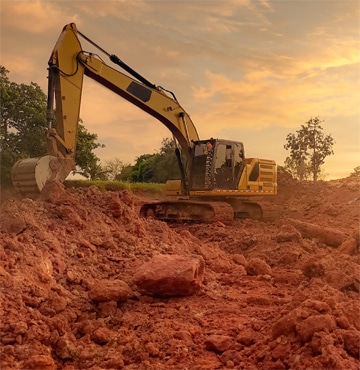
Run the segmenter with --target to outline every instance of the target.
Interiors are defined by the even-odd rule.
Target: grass
[[[98,187],[101,191],[114,191],[129,190],[135,193],[145,193],[159,195],[164,195],[165,184],[149,183],[134,183],[118,181],[105,181],[97,180],[93,181],[73,180],[69,180],[64,182],[65,187],[72,188],[87,187],[94,186]]]

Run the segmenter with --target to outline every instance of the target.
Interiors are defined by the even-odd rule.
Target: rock
[[[189,346],[193,345],[193,340],[191,335],[189,331],[181,330],[180,330],[174,334],[174,338],[184,341],[187,346]]]
[[[272,271],[272,270],[270,266],[263,260],[259,258],[254,258],[250,259],[247,267],[246,268],[248,274],[252,276],[261,275],[270,275],[271,277]]]
[[[279,229],[278,233],[277,233],[275,238],[278,243],[287,242],[298,242],[302,239],[301,234],[296,228],[291,225],[285,224],[279,228]]]
[[[303,304],[304,307],[314,310],[322,314],[324,314],[330,312],[331,310],[329,306],[326,302],[321,301],[312,299],[307,299]]]
[[[359,291],[359,281],[358,283],[359,277],[358,279],[359,274],[355,274],[355,272],[352,276],[349,271],[344,272],[340,270],[335,269],[326,274],[325,279],[328,284],[335,288],[343,291],[350,290],[355,291]]]
[[[105,327],[100,327],[93,332],[90,337],[92,341],[93,341],[98,344],[105,344],[109,342],[113,337],[114,336],[114,332],[109,329]]]
[[[64,335],[60,337],[55,346],[55,352],[58,357],[64,360],[69,359],[76,357],[77,352],[77,348],[76,337],[71,333],[65,333]]]
[[[27,227],[28,226],[25,220],[21,218],[19,218],[15,216],[11,216],[6,219],[7,220],[2,220],[1,228],[2,230],[3,231],[13,235],[17,235],[24,231]]]
[[[56,179],[52,179],[54,180],[48,180],[41,191],[40,198],[40,199],[51,203],[55,203],[60,200],[60,201],[65,198],[66,194],[66,192],[65,187],[63,183]]]
[[[222,335],[210,335],[205,341],[205,346],[207,350],[213,351],[219,353],[221,353],[229,349],[233,343],[233,339],[231,337]]]
[[[115,301],[104,301],[99,303],[97,307],[99,316],[102,317],[114,316],[116,314],[117,308],[117,302]]]
[[[132,292],[130,288],[124,281],[120,280],[102,280],[97,282],[89,292],[89,297],[92,301],[96,302],[111,301],[123,301],[127,300],[131,295],[132,297]]]
[[[230,349],[224,352],[220,355],[220,359],[222,363],[227,367],[225,368],[234,368],[241,363],[242,359],[242,357],[239,351]],[[242,367],[236,367],[238,369]]]
[[[349,237],[339,246],[338,253],[343,254],[354,255],[359,254],[360,249],[359,246],[359,241],[354,237]]]
[[[324,331],[327,333],[332,332],[336,327],[336,323],[334,317],[328,314],[323,315],[314,315],[301,322],[296,326],[296,330],[300,337],[303,343],[309,342],[311,339],[314,333]]]
[[[246,329],[244,330],[243,330],[237,335],[236,340],[237,342],[242,344],[247,347],[248,346],[252,345],[255,341],[254,334],[255,334],[253,329]]]
[[[146,343],[144,349],[148,352],[149,356],[154,357],[156,357],[159,353],[159,349],[157,345],[151,342],[147,342],[149,343]]]
[[[155,255],[150,261],[143,264],[139,269],[134,276],[134,282],[144,294],[160,297],[181,296],[186,296],[191,295],[199,290],[203,281],[205,264],[203,258],[198,256],[160,255]]]
[[[343,329],[348,329],[350,325],[348,319],[347,320],[346,316],[342,315],[343,316],[338,317],[336,320],[338,326]]]
[[[57,368],[53,359],[50,355],[34,355],[29,358],[29,359],[25,361],[24,366],[25,369],[44,370],[56,370]]]
[[[245,255],[239,254],[233,254],[232,256],[233,260],[236,264],[244,266],[246,268],[248,264],[248,263],[245,257],[243,256]]]
[[[352,356],[359,360],[360,356],[360,332],[355,330],[350,330],[345,332],[343,337],[344,339],[344,347],[347,352]]]
[[[287,341],[287,343],[278,343],[277,341],[277,343],[273,349],[272,348],[271,355],[272,359],[277,360],[279,359],[283,361],[284,360],[286,359],[290,351],[291,346],[290,345]],[[277,368],[280,369],[280,367]]]
[[[295,333],[296,325],[295,317],[293,313],[290,313],[283,317],[282,317],[276,321],[272,328],[272,335],[273,339],[275,339],[282,335],[286,336]]]
[[[310,278],[315,277],[320,277],[324,275],[325,275],[325,266],[322,261],[317,260],[319,259],[314,258],[310,258],[310,259],[306,261],[302,267],[302,271],[305,276]]]
[[[124,361],[121,355],[122,354],[118,354],[114,357],[112,357],[107,360],[104,360],[103,364],[102,362],[102,367],[106,369],[122,369],[124,366]]]
[[[26,217],[20,209],[20,206],[13,201],[9,200],[2,204],[1,207],[3,215],[1,218],[0,229],[1,233],[5,233],[12,237],[21,233],[29,227],[29,223]],[[10,248],[12,247],[13,243],[11,243]]]

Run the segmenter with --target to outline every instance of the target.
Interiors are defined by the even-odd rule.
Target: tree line
[[[0,127],[0,145],[1,185],[11,185],[11,168],[20,158],[39,157],[47,154],[45,135],[48,127],[46,117],[47,96],[36,83],[31,82],[30,85],[20,84],[10,81],[8,76],[9,72],[4,66],[0,66],[0,94],[1,98]],[[134,165],[127,164],[116,158],[106,161],[103,165],[94,152],[94,150],[105,146],[98,142],[98,134],[88,132],[80,119],[78,126],[75,160],[77,166],[81,171],[92,179],[163,183],[170,179],[180,179],[180,173],[177,160],[174,153],[175,147],[174,141],[169,138],[164,138],[158,151],[152,154],[144,154],[136,158]],[[284,163],[283,169],[299,180],[310,180],[317,181],[326,157],[333,154],[334,139],[329,135],[324,134],[320,118],[316,117],[306,122],[296,133],[288,133],[284,148],[290,152]],[[360,176],[360,165],[351,175]]]

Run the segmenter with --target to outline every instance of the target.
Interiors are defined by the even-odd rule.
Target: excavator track
[[[145,217],[152,217],[159,220],[169,222],[189,222],[210,223],[218,221],[223,222],[228,222],[234,220],[234,211],[230,204],[223,202],[210,202],[183,200],[178,200],[174,201],[164,201],[144,204],[140,210],[140,216]]]
[[[224,202],[217,201],[191,200],[186,200],[164,201],[144,204],[140,210],[140,217],[150,217],[167,222],[187,222],[210,223],[218,221],[227,222],[237,219],[252,219],[267,222],[275,221],[278,217],[279,213],[278,207],[274,204],[269,202],[229,198]]]
[[[234,211],[234,217],[237,218],[242,219],[246,218],[258,220],[266,222],[275,221],[279,216],[279,211],[278,206],[270,202],[259,200],[238,199],[234,198],[228,198],[226,201],[231,205]]]
[[[262,211],[262,215],[260,219],[261,221],[268,222],[274,221],[278,219],[279,217],[279,207],[276,205],[272,203],[268,202],[257,202],[257,204],[261,207]]]

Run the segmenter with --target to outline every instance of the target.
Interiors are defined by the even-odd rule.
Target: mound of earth
[[[11,198],[1,203],[0,254],[0,321],[1,369],[71,370],[84,369],[142,369],[147,370],[192,369],[196,370],[219,369],[294,369],[358,370],[360,365],[360,286],[359,217],[360,202],[359,179],[353,178],[314,183],[301,183],[283,176],[279,180],[279,194],[270,200],[280,207],[281,217],[271,224],[252,220],[236,220],[229,224],[167,224],[151,219],[139,218],[138,212],[144,198],[127,191],[102,192],[96,188],[66,189],[59,183],[50,183],[38,200]],[[159,278],[149,291],[139,284],[141,274]]]

